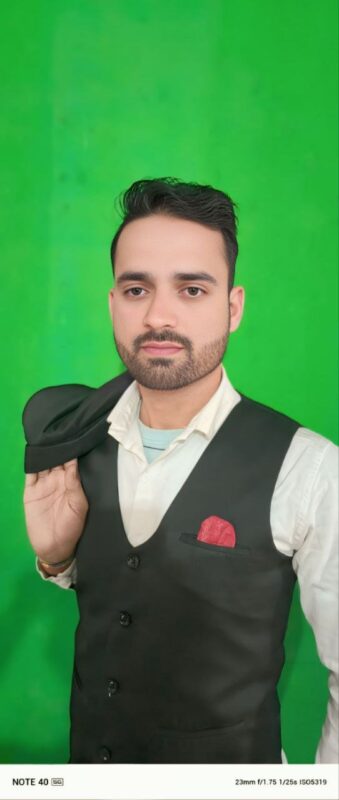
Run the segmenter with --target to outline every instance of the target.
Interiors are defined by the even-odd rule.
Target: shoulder
[[[326,473],[332,475],[338,472],[338,460],[339,448],[333,441],[322,435],[310,429],[300,426],[292,440],[287,456],[287,464],[285,465],[287,470],[295,463],[300,465],[304,472],[315,478],[320,472],[324,477]]]
[[[267,436],[281,433],[283,435],[293,436],[294,434],[301,425],[301,423],[284,413],[252,398],[240,392],[242,403],[238,405],[243,408],[243,416],[248,419],[249,424],[257,430],[259,436],[261,432],[267,439]]]
[[[287,470],[294,462],[302,462],[308,474],[313,469],[315,473],[320,465],[329,464],[332,469],[338,460],[338,447],[334,442],[321,434],[306,427],[300,422],[282,412],[246,396],[242,395],[249,416],[254,420],[257,425],[261,425],[272,432],[276,430],[289,431],[291,438],[286,458]]]

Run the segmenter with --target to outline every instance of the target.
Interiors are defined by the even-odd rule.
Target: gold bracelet
[[[69,562],[69,565],[74,558],[74,554],[73,554],[65,560],[60,562],[52,563],[48,563],[44,561],[40,558],[38,556],[41,565],[44,567],[49,568],[60,568],[67,565]]]

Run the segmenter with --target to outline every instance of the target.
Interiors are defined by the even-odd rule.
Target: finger
[[[75,459],[69,460],[70,461],[64,463],[64,469],[67,469],[75,466],[76,468],[77,466],[77,458],[73,458]]]
[[[50,473],[50,469],[46,469],[46,470],[39,471],[38,474],[39,479],[46,477]]]
[[[25,487],[29,487],[32,486],[37,482],[38,478],[38,473],[27,473],[25,477]]]

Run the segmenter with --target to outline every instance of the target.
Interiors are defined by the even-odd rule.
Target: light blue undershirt
[[[175,429],[157,429],[151,428],[143,424],[139,418],[138,423],[145,454],[148,463],[150,463],[160,456],[161,453],[168,448],[172,440],[176,438],[185,428]]]

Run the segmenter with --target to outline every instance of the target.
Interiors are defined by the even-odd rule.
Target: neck
[[[207,375],[191,384],[175,390],[158,390],[148,389],[137,382],[137,387],[141,396],[140,421],[149,427],[159,429],[177,429],[186,427],[190,421],[208,401],[216,391],[222,379],[221,364],[217,368]]]

